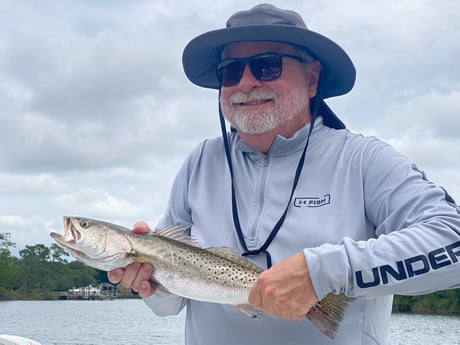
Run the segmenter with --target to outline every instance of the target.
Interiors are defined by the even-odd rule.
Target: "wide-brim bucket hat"
[[[210,31],[200,35],[191,40],[185,48],[182,57],[183,67],[186,75],[192,83],[205,88],[217,89],[221,86],[217,76],[216,67],[221,60],[221,53],[226,44],[247,41],[274,41],[286,43],[302,47],[316,59],[320,61],[322,65],[320,89],[319,89],[321,101],[319,112],[323,117],[326,125],[336,128],[346,128],[342,122],[323,101],[323,99],[344,94],[352,90],[356,77],[356,72],[353,63],[345,51],[333,41],[322,35],[308,29],[301,16],[294,11],[281,9],[269,4],[260,4],[249,10],[237,12],[229,18],[226,24],[226,28]]]

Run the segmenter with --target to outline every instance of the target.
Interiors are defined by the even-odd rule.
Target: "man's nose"
[[[243,73],[240,80],[237,87],[243,91],[246,91],[253,88],[261,85],[261,82],[255,78],[250,69],[248,65],[247,64],[244,68]]]

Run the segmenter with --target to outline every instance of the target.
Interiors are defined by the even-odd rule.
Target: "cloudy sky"
[[[103,219],[130,227],[136,220],[145,220],[154,226],[164,210],[173,178],[185,157],[203,138],[219,136],[216,91],[197,88],[185,78],[181,64],[182,50],[189,40],[202,32],[222,27],[229,16],[237,10],[250,8],[258,2],[247,0],[218,1],[206,0],[0,0],[0,232],[10,232],[18,250],[37,243],[50,244],[49,231],[62,232],[62,215],[78,215]],[[272,0],[273,4],[300,12],[310,29],[326,35],[341,45],[353,59],[358,72],[356,85],[351,93],[328,102],[353,131],[377,136],[393,145],[426,172],[432,181],[445,187],[459,204],[460,198],[460,78],[459,58],[460,2],[423,0],[349,0]]]

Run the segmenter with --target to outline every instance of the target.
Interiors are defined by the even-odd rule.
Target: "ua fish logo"
[[[294,200],[294,206],[299,208],[304,207],[315,208],[324,206],[330,204],[331,198],[330,194],[325,194],[324,196],[320,197],[296,197]]]

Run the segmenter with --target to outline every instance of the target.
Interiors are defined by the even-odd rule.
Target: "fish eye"
[[[85,229],[89,227],[90,225],[88,221],[83,220],[80,222],[80,226]]]

